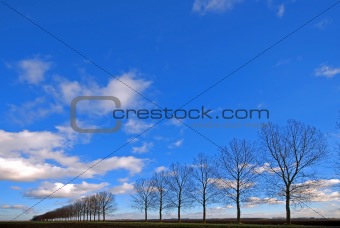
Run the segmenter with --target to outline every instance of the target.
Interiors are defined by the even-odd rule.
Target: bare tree
[[[142,211],[144,211],[145,218],[145,222],[147,222],[148,216],[148,210],[152,208],[154,206],[155,194],[152,181],[153,180],[141,178],[143,179],[138,179],[134,184],[134,189],[135,193],[131,195],[132,199],[132,207],[138,209]]]
[[[80,199],[81,205],[81,212],[83,217],[83,221],[87,220],[85,218],[85,217],[87,213],[87,201],[86,197],[84,197]]]
[[[90,209],[90,222],[91,220],[91,215],[93,215],[93,221],[97,220],[96,219],[96,216],[98,212],[98,210],[100,210],[98,202],[98,197],[97,199],[96,195],[91,195],[90,197],[89,195]]]
[[[160,172],[154,173],[153,178],[152,176],[152,181],[155,192],[155,204],[154,206],[158,208],[159,212],[159,220],[161,223],[162,219],[162,213],[164,209],[169,208],[169,203],[167,199],[168,193],[168,176],[166,172],[162,171]]]
[[[275,124],[271,123],[264,125],[261,130],[259,135],[263,146],[264,157],[268,163],[268,167],[267,168],[272,180],[270,183],[272,188],[276,191],[276,196],[284,198],[286,207],[286,223],[291,225],[291,204],[308,202],[311,197],[311,191],[307,191],[309,182],[306,182],[307,178],[313,177],[315,173],[313,172],[315,165],[319,163],[326,155],[327,149],[327,145],[325,137],[320,131],[315,128],[297,121],[295,120],[289,120],[286,126],[281,127]]]
[[[84,205],[86,206],[84,206],[86,213],[86,221],[89,221],[89,215],[90,217],[90,221],[91,219],[91,204],[90,197],[88,196],[86,197],[84,197]]]
[[[256,167],[256,162],[255,155],[256,149],[255,144],[244,139],[233,139],[228,143],[230,144],[221,150],[218,159],[219,172],[218,173],[218,185],[224,195],[225,196],[236,204],[237,212],[237,222],[240,223],[241,221],[241,203],[247,200],[250,195],[249,194],[254,191],[255,180],[257,176]]]
[[[206,221],[206,208],[208,204],[217,202],[218,191],[215,183],[216,171],[215,166],[213,164],[211,159],[203,153],[199,153],[194,159],[193,164],[194,168],[193,169],[193,178],[195,183],[193,186],[192,198],[196,201],[202,206],[203,210],[203,223],[207,222]]]
[[[193,185],[191,175],[192,177],[193,167],[186,165],[182,165],[178,163],[173,163],[170,168],[168,181],[169,189],[169,198],[171,207],[177,208],[178,218],[178,222],[181,222],[181,209],[186,208],[191,206],[193,202],[191,195]]]
[[[105,191],[97,193],[98,202],[99,204],[100,210],[102,214],[103,221],[105,221],[105,218],[106,214],[111,213],[117,209],[116,203],[115,200],[116,199],[114,194],[113,194],[110,192]],[[99,219],[99,214],[98,216],[98,221]]]
[[[73,205],[73,208],[75,212],[75,216],[77,217],[77,221],[80,221],[81,220],[82,208],[82,204],[83,204],[81,200],[77,200]]]

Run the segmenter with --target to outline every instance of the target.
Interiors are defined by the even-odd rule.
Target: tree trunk
[[[203,223],[206,223],[206,190],[204,187],[203,198]]]
[[[103,221],[105,221],[105,209],[104,205],[102,209]]]
[[[237,205],[237,223],[240,224],[241,222],[241,212],[239,199],[238,198],[236,203]]]
[[[207,205],[203,204],[203,223],[206,223],[206,206]]]
[[[237,214],[237,223],[240,224],[241,222],[241,216],[240,201],[240,180],[238,176],[237,182],[236,197]]]
[[[145,209],[145,222],[147,222],[147,207],[145,207],[144,211]]]
[[[159,221],[162,222],[162,206],[160,206],[159,213]]]
[[[287,187],[286,194],[286,222],[289,226],[291,223],[291,218],[290,203],[290,194],[289,187]]]
[[[182,222],[181,221],[181,216],[180,212],[181,208],[182,207],[178,206],[178,223]]]
[[[160,204],[159,211],[159,221],[162,222],[162,215],[163,201],[163,197],[161,192],[160,198],[160,202],[159,206]]]

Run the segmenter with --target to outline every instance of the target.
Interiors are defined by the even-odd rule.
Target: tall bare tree
[[[182,165],[178,163],[173,163],[170,167],[168,182],[169,188],[169,198],[171,207],[177,208],[178,220],[179,224],[181,221],[181,209],[183,209],[191,206],[193,202],[191,195],[193,185],[191,176],[192,178],[193,167],[186,165]]]
[[[132,199],[132,207],[138,209],[142,211],[144,211],[145,218],[145,222],[147,222],[148,218],[148,212],[153,206],[154,208],[155,196],[155,191],[153,185],[154,187],[152,180],[143,178],[142,179],[138,179],[134,184],[134,189],[135,193],[131,195]]]
[[[154,173],[153,178],[152,176],[152,181],[155,193],[155,204],[154,206],[158,208],[159,212],[159,220],[161,223],[162,219],[162,213],[164,209],[169,208],[169,204],[167,196],[168,196],[168,179],[169,177],[165,171],[160,171],[162,172],[158,172]]]
[[[210,158],[203,153],[199,153],[194,159],[193,164],[193,177],[194,181],[192,198],[196,201],[202,206],[203,212],[203,223],[207,222],[206,221],[206,207],[211,203],[217,202],[218,190],[216,186],[216,170],[215,166]]]
[[[264,158],[268,164],[267,170],[271,176],[271,188],[276,191],[278,197],[284,197],[286,208],[286,223],[291,225],[291,204],[308,202],[311,198],[310,191],[306,191],[308,188],[306,180],[314,176],[315,172],[314,167],[326,156],[327,150],[327,145],[325,137],[321,132],[314,127],[305,124],[294,120],[289,120],[285,126],[279,126],[273,123],[269,123],[263,126],[259,134],[264,154]]]
[[[255,184],[255,180],[257,176],[256,167],[256,163],[255,154],[257,150],[255,144],[251,142],[244,139],[233,139],[228,143],[230,144],[221,150],[218,157],[218,166],[219,168],[217,185],[225,196],[236,204],[237,212],[237,222],[240,223],[241,221],[241,203],[247,200],[251,192],[253,192]]]
[[[114,194],[110,193],[112,192],[103,191],[96,194],[98,201],[99,207],[102,214],[103,221],[105,221],[105,218],[106,214],[111,213],[117,209],[117,208],[115,200],[116,199]],[[98,214],[98,216],[98,222],[100,219]]]

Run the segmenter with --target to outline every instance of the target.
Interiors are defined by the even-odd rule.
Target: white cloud
[[[309,200],[315,202],[327,202],[340,201],[340,192],[331,189],[335,186],[340,185],[340,179],[323,179],[319,180],[310,180],[303,183],[300,183],[293,186],[298,187],[302,187],[300,188],[306,193],[311,195],[313,197]]]
[[[129,119],[125,125],[124,124],[124,129],[126,133],[131,134],[140,134],[142,133],[153,126],[153,124],[144,122],[144,121],[133,119]]]
[[[124,157],[112,157],[104,160],[100,162],[100,164],[92,168],[88,173],[88,175],[92,176],[96,174],[103,174],[107,172],[108,170],[112,170],[123,169],[129,171],[131,175],[133,175],[141,172],[143,167],[144,167],[145,160],[143,159],[139,159],[132,156],[126,156]],[[99,162],[99,158],[98,160],[93,161],[91,165],[95,164]],[[86,169],[89,165],[86,164]]]
[[[241,0],[195,0],[193,6],[192,10],[199,13],[204,14],[208,12],[222,12],[233,9],[234,5],[243,1]]]
[[[285,6],[286,5],[282,4],[278,6],[277,14],[276,15],[281,18],[284,14],[285,12]]]
[[[118,178],[118,181],[121,183],[128,182],[129,178],[127,177],[125,178]]]
[[[0,180],[23,181],[34,181],[40,179],[58,178],[67,177],[72,177],[77,176],[84,171],[87,170],[80,178],[91,178],[97,175],[103,175],[107,172],[113,170],[123,169],[129,171],[132,175],[141,171],[144,165],[144,161],[142,159],[138,159],[131,156],[127,157],[114,157],[101,161],[100,164],[95,166],[89,170],[87,169],[100,161],[99,159],[94,161],[90,163],[82,163],[78,161],[71,165],[64,168],[62,165],[56,165],[46,162],[37,163],[29,159],[21,158],[0,158]],[[72,157],[65,156],[60,158],[68,160],[72,160]]]
[[[332,66],[323,65],[318,68],[314,70],[316,71],[314,72],[316,76],[321,76],[329,78],[331,78],[338,74],[340,74],[340,67],[336,68],[330,67]]]
[[[340,184],[340,179],[330,179],[328,180],[310,180],[299,184],[293,185],[293,188],[297,186],[306,186],[306,188],[301,188],[297,190],[299,191],[303,190],[302,191],[307,194],[310,194],[312,197],[308,200],[311,202],[329,202],[340,201],[340,192],[336,191],[332,191],[331,188],[335,186]],[[246,207],[254,207],[255,205],[262,204],[282,204],[286,203],[282,200],[277,198],[269,198],[249,197],[246,201]],[[294,195],[294,191],[292,191],[292,198]]]
[[[76,176],[90,167],[99,162],[101,163],[93,167],[81,176],[83,178],[91,178],[96,175],[102,175],[111,170],[127,170],[130,174],[134,174],[140,172],[144,166],[145,160],[136,158],[132,156],[118,157],[111,157],[100,162],[100,159],[87,162],[81,162],[78,156],[68,156],[64,151],[72,147],[74,142],[78,140],[76,133],[70,132],[68,128],[59,125],[58,132],[54,133],[46,131],[34,132],[25,130],[20,132],[7,132],[0,129],[0,180],[25,181],[32,181],[42,179],[68,177]]]
[[[145,142],[140,146],[132,147],[132,151],[133,153],[137,153],[140,154],[149,152],[152,147],[153,147],[153,143],[151,142],[149,143]]]
[[[37,198],[43,198],[47,197],[52,198],[77,198],[88,195],[91,193],[100,191],[109,185],[105,182],[97,184],[93,184],[83,181],[82,183],[78,184],[70,184],[64,185],[63,183],[57,182],[53,183],[49,182],[44,182],[37,188],[28,190],[25,194],[26,197]]]
[[[51,63],[35,58],[32,59],[28,59],[22,60],[18,62],[17,66],[19,69],[20,73],[19,80],[23,82],[26,82],[30,84],[34,84],[36,85],[43,81],[45,77],[45,73],[50,69],[51,65]]]
[[[333,186],[338,185],[340,184],[340,179],[324,179],[320,180],[314,181],[315,185],[319,186],[320,188],[324,188]]]
[[[19,132],[7,132],[3,130],[0,130],[0,156],[9,157],[16,157],[22,153],[30,154],[38,156],[48,152],[55,148],[56,149],[63,147],[66,139],[57,133],[53,133],[48,131],[39,131],[33,132],[26,130]]]
[[[261,174],[265,172],[271,173],[275,172],[280,171],[280,168],[278,167],[271,167],[269,163],[265,163],[261,166],[259,166],[254,169],[254,171],[258,173],[259,174]]]
[[[261,204],[281,204],[285,202],[283,201],[279,200],[276,198],[268,198],[270,197],[265,198],[253,197],[249,197],[248,199],[247,197],[246,203],[246,207],[253,207],[254,205]]]
[[[170,149],[177,148],[181,147],[184,141],[184,139],[180,139],[170,144],[169,147]]]
[[[211,177],[210,181],[215,184],[217,188],[222,189],[227,189],[231,188],[236,189],[237,183],[235,180],[220,179],[212,178]],[[254,183],[241,183],[241,187],[244,188],[249,188],[254,186],[256,184]]]
[[[133,184],[127,183],[123,183],[122,185],[118,186],[116,186],[110,189],[110,191],[114,194],[127,194],[133,192],[134,188]]]
[[[130,138],[126,141],[132,144],[138,142],[139,140],[140,139],[136,137],[134,138]]]
[[[164,171],[167,171],[168,169],[168,168],[164,166],[160,166],[156,168],[155,171],[157,173]]]

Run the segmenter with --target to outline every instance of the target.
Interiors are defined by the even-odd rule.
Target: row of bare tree
[[[115,195],[109,192],[104,191],[96,194],[84,197],[78,200],[72,204],[64,206],[55,210],[47,212],[47,213],[33,217],[32,221],[48,221],[65,220],[88,221],[100,221],[100,217],[102,216],[102,221],[105,221],[105,215],[112,212],[116,210]]]
[[[237,211],[237,222],[241,223],[241,203],[253,203],[254,196],[261,190],[261,196],[267,195],[266,199],[281,201],[285,202],[286,208],[286,223],[291,224],[291,214],[290,210],[291,204],[298,204],[303,205],[314,197],[315,191],[310,190],[317,185],[314,166],[320,163],[327,153],[327,145],[325,136],[315,128],[294,120],[289,120],[285,126],[280,126],[270,123],[263,126],[259,133],[258,144],[244,139],[232,139],[226,147],[221,147],[218,155],[210,157],[201,153],[196,156],[192,164],[186,165],[174,163],[165,171],[154,173],[152,177],[139,179],[134,184],[135,193],[131,195],[134,207],[144,211],[146,222],[148,218],[148,211],[157,209],[159,213],[159,219],[162,220],[162,212],[166,209],[177,209],[178,222],[181,222],[181,210],[198,204],[202,206],[203,216],[203,222],[206,222],[206,209],[209,204],[220,203],[225,205],[231,202],[235,204]],[[257,200],[263,203],[265,201]]]
[[[264,125],[259,132],[257,143],[243,139],[232,139],[226,147],[220,147],[219,153],[213,156],[208,156],[202,153],[198,154],[194,159],[192,164],[173,163],[166,171],[157,172],[150,178],[137,179],[134,184],[134,192],[132,196],[132,206],[144,212],[146,222],[149,210],[157,210],[159,214],[159,220],[162,221],[163,210],[177,210],[178,222],[181,222],[181,213],[183,209],[196,205],[202,206],[203,220],[205,223],[207,206],[213,204],[235,204],[237,211],[237,222],[241,223],[241,206],[245,203],[266,203],[266,199],[279,201],[285,203],[287,224],[291,224],[291,214],[290,209],[292,204],[299,204],[303,206],[315,196],[312,190],[317,184],[316,168],[327,155],[327,144],[325,136],[316,128],[294,120],[289,120],[286,125],[282,126],[271,123]],[[94,195],[83,198],[70,205],[34,217],[34,220],[74,220],[99,221],[101,214],[104,221],[106,214],[116,210],[115,195],[108,192],[101,192]]]

